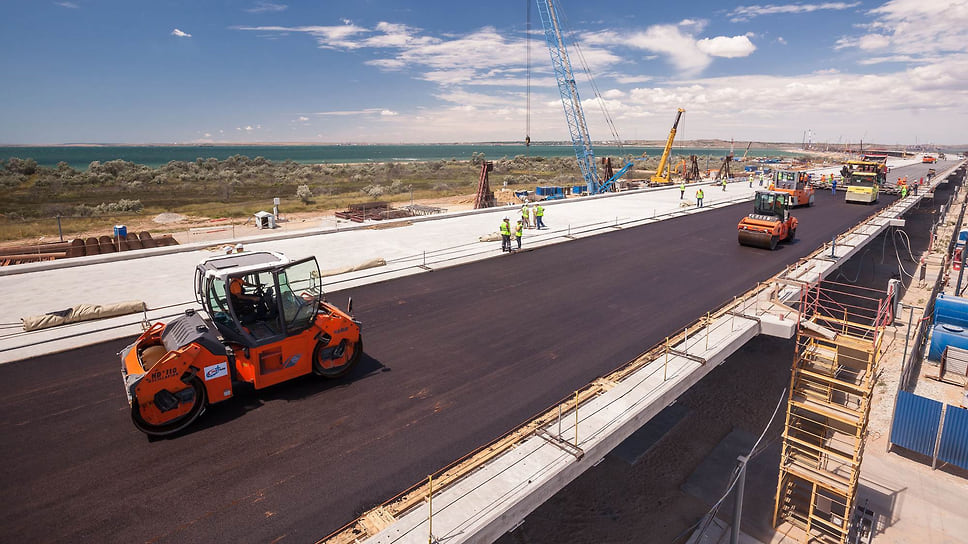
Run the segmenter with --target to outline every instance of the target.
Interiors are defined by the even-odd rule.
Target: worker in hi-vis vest
[[[703,188],[699,188],[696,193],[697,205],[697,207],[702,207],[702,202],[704,197],[704,193],[702,189]]]
[[[521,215],[524,226],[530,228],[529,219],[529,212],[527,204],[523,204],[521,210]]]
[[[517,223],[514,233],[516,239],[517,245],[517,249],[521,249],[523,233],[524,228],[523,221],[519,220]]]
[[[685,185],[684,181],[683,183],[682,181],[680,184],[680,200],[684,199]]]
[[[540,229],[545,227],[543,222],[544,208],[538,203],[535,209],[536,224],[536,228]]]
[[[500,232],[502,239],[502,252],[506,251],[509,252],[511,251],[511,241],[510,243],[511,228],[509,222],[509,218],[505,217],[502,222],[500,226]]]

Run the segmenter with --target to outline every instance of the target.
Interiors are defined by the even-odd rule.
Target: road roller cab
[[[155,323],[121,354],[122,373],[135,427],[149,435],[167,435],[181,430],[201,415],[206,406],[231,398],[236,384],[247,381],[259,390],[312,372],[330,378],[345,375],[363,354],[360,324],[349,315],[326,302],[323,296],[319,267],[314,257],[294,261],[274,252],[249,252],[208,258],[197,266],[195,276],[196,301],[202,305],[204,312],[190,309],[167,324]]]
[[[773,250],[780,241],[794,241],[798,220],[791,216],[789,210],[792,196],[787,193],[775,191],[757,191],[754,200],[754,211],[739,222],[738,227],[738,242],[742,245],[757,247]]]

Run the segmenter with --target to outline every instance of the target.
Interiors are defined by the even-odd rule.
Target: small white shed
[[[254,214],[256,225],[259,229],[274,229],[276,226],[276,220],[275,216],[271,213],[263,211],[259,211]]]

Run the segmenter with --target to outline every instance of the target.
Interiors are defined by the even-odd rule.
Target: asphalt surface
[[[737,246],[736,224],[752,205],[745,204],[358,288],[329,297],[340,305],[352,294],[356,315],[364,324],[366,355],[352,375],[332,383],[309,377],[261,391],[238,389],[236,398],[210,408],[185,434],[152,442],[133,427],[121,382],[117,352],[131,340],[118,341],[0,366],[0,475],[2,479],[0,533],[1,541],[192,542],[234,541],[311,542],[327,534],[447,464],[494,439],[600,375],[610,372],[704,313],[768,277],[894,200],[884,194],[877,206],[845,205],[842,194],[817,193],[817,206],[794,211],[800,222],[797,240],[772,252]]]

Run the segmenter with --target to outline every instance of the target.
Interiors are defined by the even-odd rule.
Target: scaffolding
[[[803,531],[802,543],[847,543],[855,499],[881,342],[885,327],[892,319],[890,302],[881,291],[824,281],[803,289],[797,335],[797,348],[792,370],[773,520],[774,528],[787,522]]]

